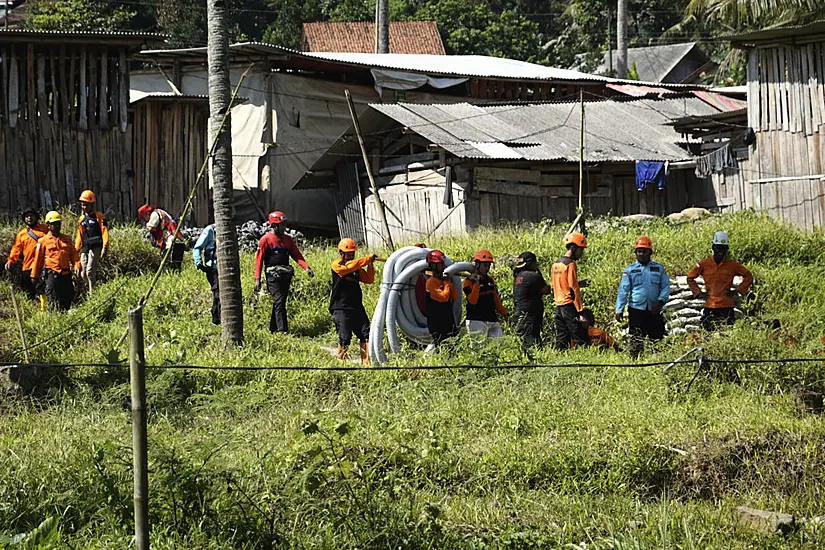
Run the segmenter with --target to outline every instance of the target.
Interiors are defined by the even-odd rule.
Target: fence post
[[[142,305],[129,311],[131,400],[134,478],[135,546],[137,550],[149,550],[148,483],[147,434],[144,340],[142,312]]]

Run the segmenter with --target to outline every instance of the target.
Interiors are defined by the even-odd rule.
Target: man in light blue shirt
[[[670,295],[670,281],[661,264],[651,261],[652,249],[652,240],[646,236],[641,236],[636,240],[635,251],[637,261],[625,269],[620,282],[615,309],[616,319],[621,322],[624,310],[627,305],[631,340],[630,353],[635,358],[644,350],[644,338],[648,337],[652,340],[661,340],[665,334],[665,323],[661,312]]]
[[[204,272],[210,285],[212,296],[212,305],[211,309],[212,323],[216,325],[220,325],[220,302],[218,281],[217,264],[215,233],[215,224],[211,224],[203,229],[193,249],[193,256],[194,262],[197,268]]]

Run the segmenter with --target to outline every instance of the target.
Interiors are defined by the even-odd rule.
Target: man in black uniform
[[[534,253],[528,251],[520,254],[514,269],[514,284],[513,289],[514,311],[513,320],[517,333],[520,337],[525,347],[541,344],[541,330],[544,312],[544,306],[543,297],[551,293],[551,288],[546,282],[538,267],[537,259]]]

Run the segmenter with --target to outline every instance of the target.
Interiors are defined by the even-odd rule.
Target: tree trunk
[[[616,69],[617,77],[621,79],[627,78],[627,47],[627,21],[628,17],[627,8],[627,0],[618,0],[617,19],[617,60]]]
[[[377,29],[378,39],[378,53],[385,54],[390,52],[389,23],[390,25],[389,4],[389,0],[378,0],[377,6],[378,12],[378,25]]]
[[[243,309],[238,241],[234,223],[232,169],[231,128],[229,115],[219,134],[212,162],[211,172],[216,229],[216,241],[220,295],[222,336],[224,343],[241,343],[243,339]],[[224,116],[229,111],[231,98],[227,0],[207,0],[208,36],[208,52],[210,120],[210,137],[217,134]]]

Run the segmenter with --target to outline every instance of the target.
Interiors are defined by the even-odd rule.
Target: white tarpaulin
[[[371,73],[375,81],[375,88],[379,95],[382,95],[383,89],[396,90],[413,90],[428,85],[437,89],[442,89],[461,84],[469,80],[466,78],[456,78],[434,77],[424,74],[390,70],[376,69],[371,69]]]

